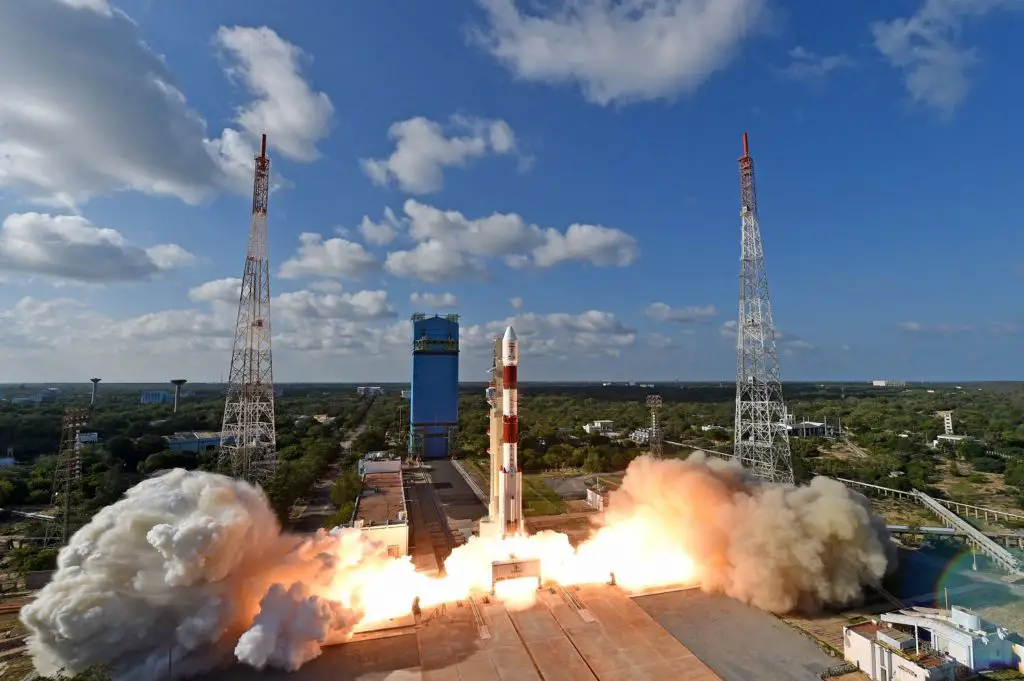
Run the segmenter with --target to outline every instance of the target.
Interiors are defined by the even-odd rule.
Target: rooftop
[[[217,439],[221,439],[221,433],[209,431],[190,431],[186,432],[178,432],[169,437],[170,440],[177,441],[200,440]]]
[[[913,635],[891,627],[883,627],[873,621],[869,621],[850,626],[849,631],[854,632],[894,652],[904,659],[911,661],[925,669],[940,667],[947,662],[946,658],[928,649],[922,648],[920,653],[914,647],[904,651],[893,647],[878,639],[878,633],[881,632],[896,640],[914,640]]]
[[[374,525],[401,522],[405,522],[405,503],[402,474],[399,470],[395,472],[367,473],[363,478],[363,491],[358,501],[353,520],[357,521],[362,520],[365,525]]]

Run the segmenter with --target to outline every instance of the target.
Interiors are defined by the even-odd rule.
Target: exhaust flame
[[[168,679],[168,654],[176,679],[238,660],[252,666],[294,670],[320,654],[321,646],[347,641],[354,632],[410,613],[414,600],[424,608],[492,591],[510,608],[530,607],[535,596],[537,579],[507,580],[492,586],[491,563],[511,559],[540,559],[544,580],[567,585],[610,581],[629,589],[692,584],[777,612],[847,603],[859,598],[864,584],[879,582],[894,561],[883,521],[871,513],[866,499],[835,481],[818,477],[806,488],[755,483],[738,465],[695,455],[686,461],[640,458],[631,463],[621,487],[612,493],[602,522],[589,539],[575,549],[564,534],[549,532],[486,541],[476,536],[450,554],[443,579],[417,573],[408,557],[392,558],[357,530],[340,528],[305,538],[283,533],[261,490],[219,475],[175,470],[135,486],[121,501],[100,511],[61,551],[57,574],[20,616],[30,632],[28,647],[39,673],[52,674],[62,667],[73,674],[96,664],[113,664],[116,680]]]

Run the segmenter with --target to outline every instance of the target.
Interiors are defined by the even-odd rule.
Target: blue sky
[[[546,11],[510,0],[351,2],[242,0],[192,2],[187,13],[168,0],[0,2],[0,342],[1,380],[162,380],[167,373],[214,381],[226,371],[247,233],[254,144],[266,131],[277,185],[269,203],[277,380],[392,381],[408,377],[409,314],[416,311],[462,314],[464,379],[484,378],[487,339],[511,320],[523,340],[523,380],[729,379],[734,375],[739,235],[737,164],[741,131],[749,131],[757,173],[762,228],[784,379],[1010,379],[1022,320],[1015,294],[1024,275],[1014,215],[1022,184],[1020,136],[1011,122],[1024,96],[1018,87],[1024,2],[1017,0],[903,0],[886,3],[819,3],[802,0],[722,0],[702,15],[695,0],[581,0],[548,3]]]

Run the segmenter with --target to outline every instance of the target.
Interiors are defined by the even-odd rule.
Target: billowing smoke
[[[698,452],[686,460],[657,460],[643,456],[631,463],[620,488],[611,493],[602,528],[588,543],[596,545],[617,544],[624,549],[619,537],[627,527],[633,542],[648,540],[656,546],[636,548],[643,553],[677,552],[690,558],[694,580],[706,591],[723,593],[765,610],[780,613],[796,610],[812,611],[826,605],[844,605],[859,600],[865,585],[877,585],[896,564],[896,554],[883,519],[871,512],[868,498],[827,477],[816,477],[806,486],[763,484],[748,474],[738,463],[706,458]],[[633,561],[618,560],[624,574],[635,568]],[[637,586],[660,580],[641,577]],[[615,537],[614,543],[601,536],[607,533]],[[580,554],[595,550],[583,545]]]
[[[20,614],[29,632],[28,647],[38,672],[49,675],[63,669],[75,674],[97,664],[113,665],[116,680],[166,679],[169,659],[175,677],[180,678],[238,659],[258,667],[268,665],[291,670],[320,654],[320,642],[344,636],[363,616],[357,585],[364,575],[391,561],[382,549],[363,540],[356,530],[338,530],[304,539],[282,533],[276,518],[261,490],[223,476],[179,469],[143,482],[128,491],[123,499],[99,512],[61,551],[54,578]],[[407,560],[396,565],[413,572]]]
[[[100,511],[61,551],[55,576],[20,615],[30,633],[27,645],[39,672],[50,675],[62,668],[74,674],[96,664],[112,665],[116,681],[167,680],[169,658],[175,679],[238,660],[257,668],[274,667],[292,671],[319,655],[322,646],[347,640],[357,627],[408,614],[416,597],[424,607],[491,589],[490,562],[515,557],[540,559],[544,578],[567,584],[605,582],[612,574],[625,589],[692,583],[776,612],[854,602],[865,584],[878,583],[895,560],[883,521],[871,513],[866,499],[835,481],[820,477],[803,487],[760,484],[735,464],[694,456],[686,461],[639,458],[631,464],[620,488],[611,494],[603,522],[589,539],[574,550],[565,535],[551,532],[494,540],[475,539],[451,553],[443,579],[416,573],[409,557],[389,558],[385,548],[353,529],[338,529],[304,538],[283,533],[261,490],[217,474],[176,470],[137,485],[119,502]],[[512,608],[530,604],[533,592],[514,589],[496,594]]]

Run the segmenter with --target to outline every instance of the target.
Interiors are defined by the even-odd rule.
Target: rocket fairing
[[[519,359],[519,350],[517,338],[511,325],[505,330],[501,343],[502,382],[502,450],[501,467],[499,475],[498,525],[503,536],[524,533],[524,523],[522,509],[522,471],[518,459],[518,385],[517,374]]]

